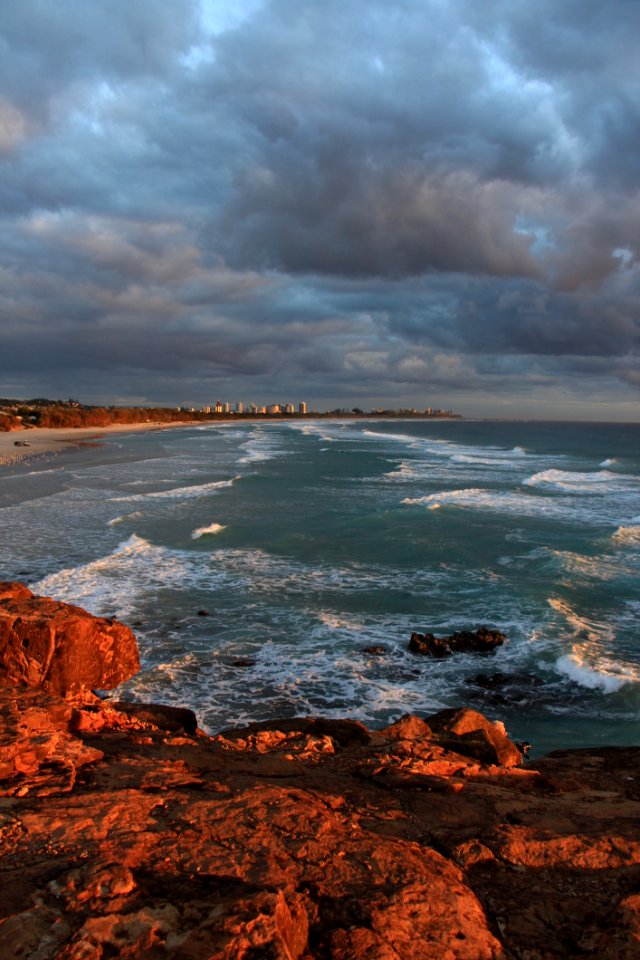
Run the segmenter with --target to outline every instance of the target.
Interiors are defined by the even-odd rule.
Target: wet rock
[[[374,645],[363,648],[363,653],[370,655],[377,656],[383,655],[387,653],[387,648],[382,645]]]
[[[140,667],[136,640],[129,628],[115,621],[94,616],[79,607],[36,596],[21,584],[3,583],[0,587],[0,678],[1,682],[30,687],[40,687],[51,693],[63,696],[94,688],[111,689],[132,676]]]
[[[191,735],[196,733],[198,726],[195,713],[189,709],[151,703],[116,701],[110,700],[109,704],[112,708],[143,721],[154,725],[160,729],[172,732],[183,731]]]
[[[484,654],[492,652],[506,641],[507,637],[497,630],[481,627],[474,631],[459,631],[447,637],[437,637],[430,633],[412,633],[408,648],[411,652],[439,659],[448,657],[455,653],[475,653]]]
[[[204,617],[205,617],[209,616],[209,612],[205,609],[201,609],[197,611],[197,616]]]
[[[369,742],[371,735],[365,726],[359,722],[343,719],[315,718],[289,718],[277,720],[252,723],[242,727],[229,728],[220,732],[220,736],[228,740],[241,739],[264,732],[276,731],[284,734],[293,732],[318,737],[330,737],[340,746],[344,747],[356,744],[364,744]]]

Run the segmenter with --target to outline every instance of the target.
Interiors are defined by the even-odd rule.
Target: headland
[[[370,730],[355,721],[297,718],[228,728],[211,737],[202,732],[190,710],[98,698],[91,690],[114,687],[138,668],[136,639],[125,625],[31,593],[21,584],[0,584],[0,864],[4,891],[0,906],[0,955],[45,960],[101,960],[108,957],[195,960],[525,960],[589,957],[599,960],[632,960],[640,947],[640,747],[558,751],[528,764],[501,724],[463,707],[424,717],[407,716],[382,730]]]

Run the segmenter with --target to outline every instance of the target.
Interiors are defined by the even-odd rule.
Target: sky
[[[470,416],[640,420],[640,3],[635,0],[131,0],[2,0],[0,11],[0,397],[70,396],[88,403],[198,405],[216,402],[307,402],[311,408],[439,406]]]

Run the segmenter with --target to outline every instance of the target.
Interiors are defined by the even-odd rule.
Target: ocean
[[[512,737],[532,742],[534,756],[555,748],[640,743],[640,425],[452,420],[368,420],[229,422],[107,437],[102,445],[0,468],[3,578],[24,581],[32,590],[123,620],[136,632],[143,662],[141,671],[112,696],[190,706],[209,733],[249,721],[299,715],[349,717],[378,728],[409,712],[426,715],[446,706],[467,705],[504,721]],[[509,640],[492,655],[459,654],[438,662],[407,651],[412,631],[446,634],[483,625],[500,629]]]

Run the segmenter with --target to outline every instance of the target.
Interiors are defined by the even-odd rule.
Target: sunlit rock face
[[[372,731],[353,721],[299,717],[229,728],[212,738],[197,728],[191,711],[101,700],[85,689],[63,697],[0,674],[0,956],[36,960],[106,960],[110,958],[169,960],[501,960],[511,957],[551,960],[580,955],[612,960],[637,957],[640,944],[640,747],[558,752],[530,766],[499,723],[462,707],[423,717],[406,716],[383,730]],[[25,588],[13,586],[5,592],[4,610],[13,618],[13,605],[26,605],[35,619],[38,606],[46,623],[76,623],[78,607],[53,615],[51,600],[33,598]],[[61,636],[52,650],[66,649]]]
[[[130,629],[117,621],[96,617],[78,607],[33,595],[23,584],[0,583],[0,677],[4,683],[43,689],[52,694],[63,696],[93,689],[112,689],[139,670],[139,660],[136,640]]]

